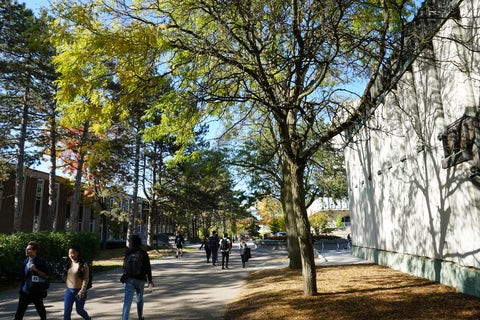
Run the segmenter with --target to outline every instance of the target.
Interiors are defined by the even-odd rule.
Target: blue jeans
[[[134,292],[136,293],[137,314],[139,318],[143,317],[143,307],[144,303],[143,299],[145,280],[141,279],[129,278],[125,281],[124,290],[125,294],[124,295],[124,301],[122,313],[122,320],[128,320]]]
[[[217,263],[218,255],[218,247],[211,249],[212,263],[215,264]]]
[[[76,306],[76,311],[82,318],[86,320],[90,319],[88,313],[84,310],[84,306],[87,298],[87,290],[82,298],[77,298],[76,296],[81,289],[77,289],[67,288],[64,295],[64,313],[63,320],[70,320],[74,301]]]

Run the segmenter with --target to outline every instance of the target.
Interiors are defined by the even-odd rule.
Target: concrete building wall
[[[480,59],[479,22],[475,19],[479,14],[479,0],[461,2],[458,14],[446,22],[427,47],[407,70],[394,90],[390,92],[355,138],[356,143],[346,150],[346,159],[354,251],[358,255],[407,272],[451,285],[467,293],[480,296],[480,291],[473,284],[479,279],[480,261],[480,189],[470,180],[472,161],[464,162],[448,168],[441,167],[445,156],[444,144],[439,138],[445,131],[447,127],[467,114],[472,114],[480,110]]]

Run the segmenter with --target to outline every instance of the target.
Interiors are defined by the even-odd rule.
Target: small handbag
[[[245,250],[244,254],[245,258],[245,261],[248,261],[251,257],[251,252],[250,248],[246,247]]]

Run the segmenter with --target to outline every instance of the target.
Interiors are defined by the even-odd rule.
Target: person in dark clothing
[[[29,242],[25,251],[28,258],[24,260],[21,275],[21,281],[19,293],[19,299],[17,309],[14,318],[16,320],[22,320],[29,304],[33,303],[39,315],[41,320],[47,320],[45,305],[44,307],[43,299],[47,296],[47,287],[38,289],[28,284],[34,282],[38,283],[42,282],[43,284],[49,277],[49,269],[45,261],[38,256],[39,250],[39,245],[35,242]]]
[[[207,262],[208,264],[210,261],[211,254],[212,252],[210,246],[209,236],[207,234],[204,238],[202,243],[199,249],[200,251],[203,247],[205,249]]]
[[[351,249],[352,245],[352,238],[350,234],[348,234],[347,237],[347,249]]]
[[[124,283],[124,289],[125,291],[123,308],[122,313],[122,320],[128,320],[130,312],[131,305],[133,298],[133,294],[136,293],[137,314],[139,319],[143,320],[143,310],[144,302],[143,298],[145,282],[148,281],[148,285],[153,287],[152,274],[150,259],[147,252],[141,248],[141,238],[137,235],[133,235],[131,241],[131,248],[126,251],[123,267],[124,272],[121,278],[121,282]],[[141,254],[141,261],[134,263],[130,261],[136,261],[130,257]]]
[[[224,233],[224,237],[220,240],[219,245],[220,250],[222,254],[222,269],[228,269],[229,257],[231,251],[232,245],[227,233]]]
[[[183,256],[183,247],[185,240],[182,234],[178,232],[177,232],[175,240],[176,250],[176,257],[177,259],[179,255],[182,256]]]
[[[219,239],[217,234],[215,230],[214,232],[213,230],[212,235],[209,240],[211,253],[212,263],[215,267],[218,257]]]
[[[242,268],[245,268],[245,263],[249,260],[247,251],[248,250],[248,246],[245,240],[246,239],[242,237],[239,244],[239,251],[242,263]]]

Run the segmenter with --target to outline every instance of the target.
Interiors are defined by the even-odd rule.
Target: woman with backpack
[[[87,297],[87,292],[91,277],[90,276],[90,272],[88,264],[83,260],[80,247],[76,245],[71,245],[68,251],[68,258],[65,269],[66,290],[64,296],[64,320],[70,320],[74,302],[76,306],[76,311],[83,319],[87,320],[92,319],[84,308]]]

